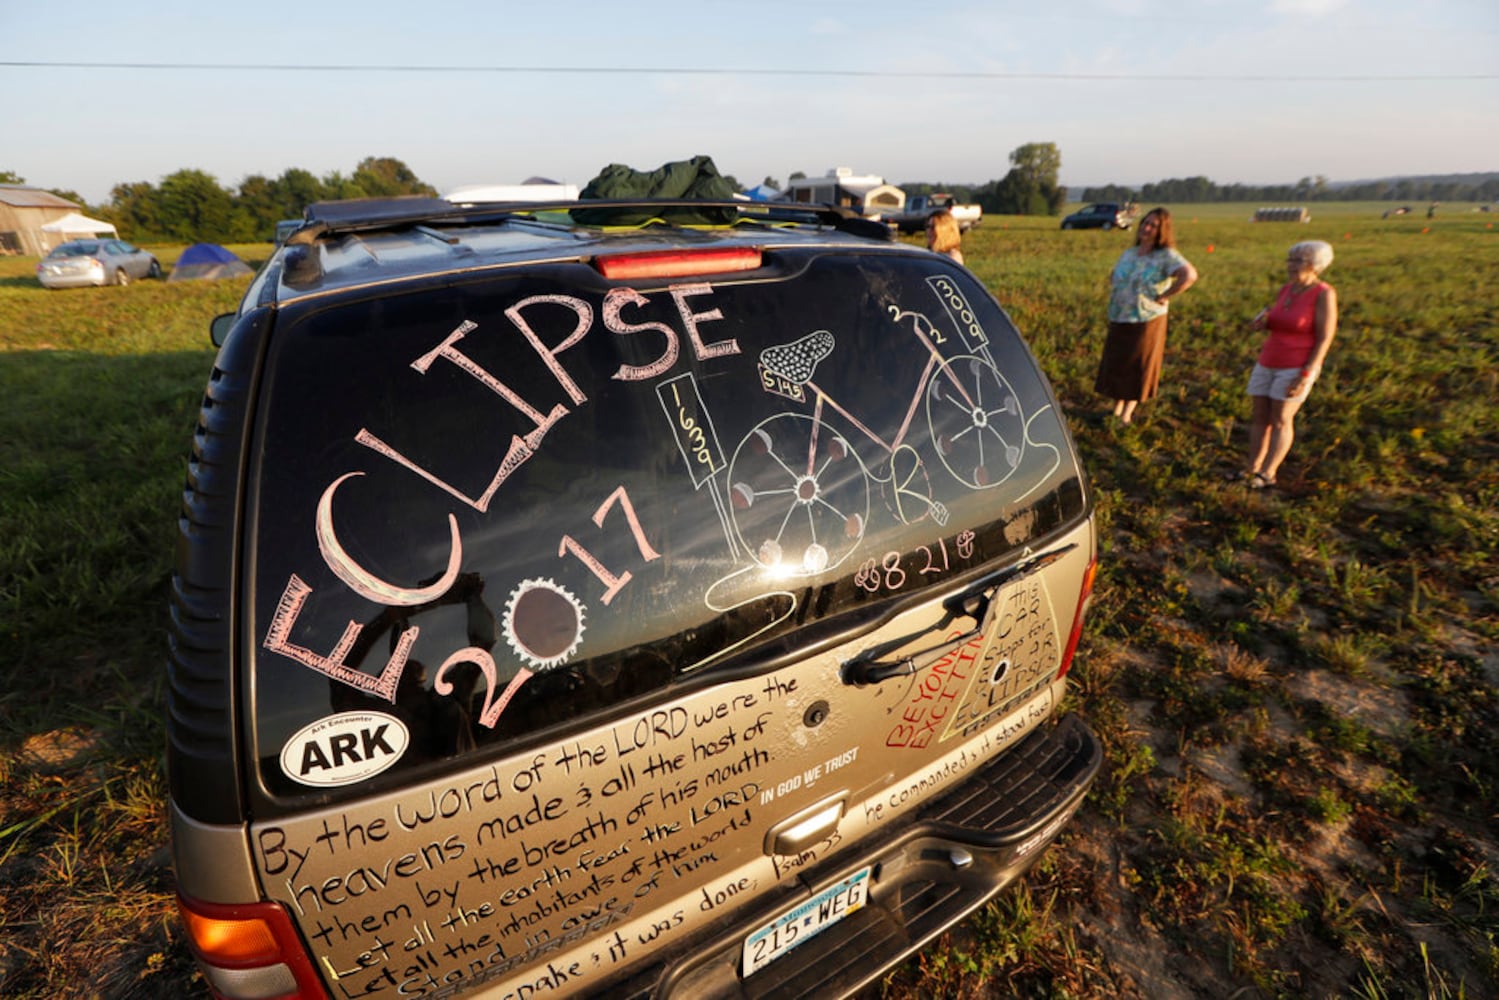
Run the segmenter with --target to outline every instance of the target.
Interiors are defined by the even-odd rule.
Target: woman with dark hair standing
[[[1124,252],[1112,271],[1108,330],[1094,390],[1114,400],[1113,414],[1123,425],[1131,425],[1137,404],[1157,394],[1165,346],[1169,300],[1189,288],[1199,277],[1194,267],[1176,250],[1170,212],[1162,206],[1149,211],[1139,223],[1135,245]]]

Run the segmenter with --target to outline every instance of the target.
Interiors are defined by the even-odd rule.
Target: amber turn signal
[[[184,924],[199,954],[213,964],[231,967],[263,964],[279,960],[276,938],[266,920],[254,917],[229,919],[207,916],[180,905]]]

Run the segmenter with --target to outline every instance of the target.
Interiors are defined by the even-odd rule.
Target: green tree
[[[163,179],[159,193],[159,221],[166,235],[190,242],[202,241],[221,242],[232,241],[236,236],[234,199],[230,192],[221,187],[214,177],[200,170],[183,169]]]
[[[1016,148],[1009,156],[1011,168],[1003,178],[978,190],[976,195],[986,211],[998,214],[1031,215],[1058,215],[1066,201],[1066,188],[1057,183],[1062,157],[1055,143],[1026,143]]]
[[[309,171],[299,168],[288,168],[279,178],[268,179],[261,175],[251,175],[241,182],[236,200],[236,208],[245,218],[248,231],[247,239],[257,240],[270,239],[278,222],[285,219],[301,218],[307,205],[328,198],[327,186]]]
[[[112,187],[110,205],[101,214],[105,220],[114,224],[121,234],[136,240],[160,238],[167,234],[161,222],[161,209],[159,192],[152,183],[141,181],[118,184]]]
[[[279,178],[268,179],[262,175],[251,175],[241,180],[235,201],[238,222],[236,229],[246,241],[271,239],[278,222],[285,219],[301,218],[307,205],[330,197],[326,183],[303,168],[288,168]]]
[[[321,181],[309,171],[299,168],[289,168],[271,184],[276,197],[277,218],[299,218],[308,204],[332,197],[325,182]]]
[[[0,183],[22,185],[26,183],[24,178],[12,171],[6,170],[0,170]]]
[[[400,160],[392,157],[367,157],[358,164],[352,178],[353,184],[363,192],[365,196],[380,197],[407,195],[436,196],[436,190],[423,182]]]
[[[323,177],[319,184],[327,200],[338,200],[364,197],[368,196],[364,190],[358,186],[354,180],[338,171],[333,171]]]
[[[236,208],[246,220],[251,232],[263,239],[274,232],[274,224],[281,218],[279,201],[274,184],[263,175],[249,175],[241,181],[236,198]]]

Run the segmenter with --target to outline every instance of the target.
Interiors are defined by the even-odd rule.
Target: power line
[[[803,69],[700,67],[641,67],[449,65],[224,64],[44,61],[0,61],[0,67],[48,69],[85,69],[211,72],[283,72],[439,74],[484,73],[488,74],[770,76],[834,78],[925,79],[1014,81],[1019,80],[1099,82],[1257,82],[1314,83],[1467,82],[1499,79],[1499,74],[1209,74],[1081,73]]]

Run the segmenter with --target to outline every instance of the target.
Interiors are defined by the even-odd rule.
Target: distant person
[[[1337,299],[1335,289],[1320,278],[1333,259],[1333,246],[1323,241],[1302,241],[1292,246],[1285,261],[1289,280],[1280,290],[1273,304],[1251,320],[1251,328],[1268,332],[1247,385],[1252,407],[1247,469],[1234,475],[1255,490],[1274,487],[1279,468],[1294,440],[1294,419],[1319,374],[1337,329]]]
[[[1135,245],[1125,251],[1113,268],[1108,313],[1108,331],[1095,383],[1095,391],[1114,400],[1113,415],[1124,425],[1131,425],[1137,404],[1156,396],[1164,354],[1169,300],[1194,285],[1199,273],[1176,249],[1170,211],[1160,206],[1147,213],[1138,225]]]
[[[1439,203],[1437,201],[1433,201],[1429,205],[1426,218],[1431,219],[1435,217],[1437,209]]]
[[[961,230],[958,222],[949,208],[942,208],[927,217],[926,224],[927,249],[948,256],[961,265],[965,262],[961,248]]]

